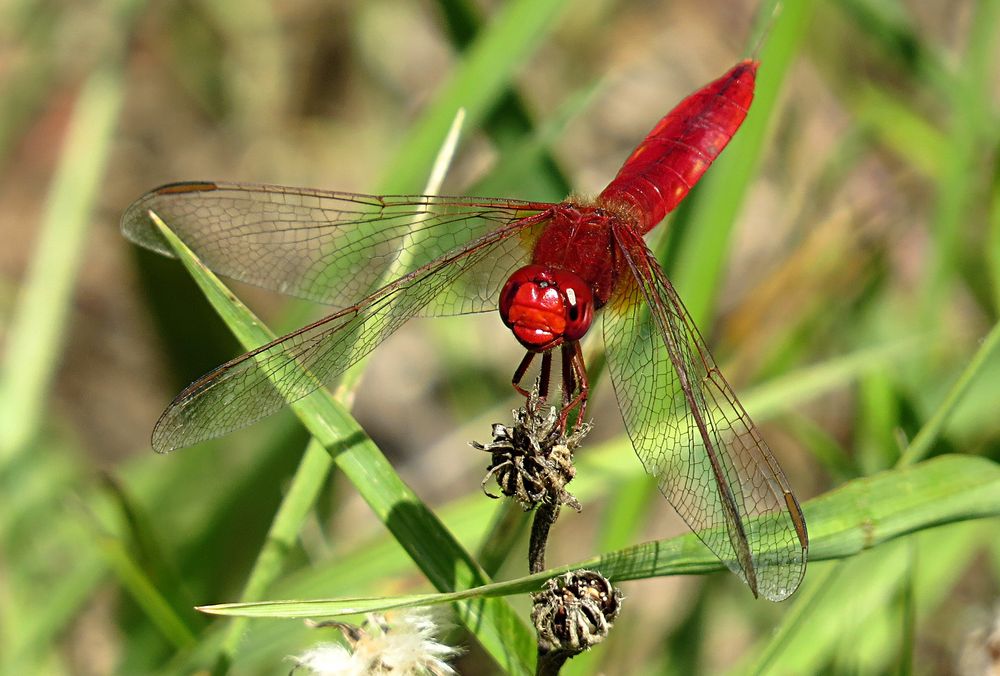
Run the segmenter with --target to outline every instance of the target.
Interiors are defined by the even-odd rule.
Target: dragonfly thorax
[[[501,291],[499,309],[503,322],[525,348],[533,352],[544,352],[563,343],[582,339],[592,323],[594,312],[594,299],[589,287],[580,276],[568,270],[551,268],[543,265],[532,264],[522,267],[513,273]]]

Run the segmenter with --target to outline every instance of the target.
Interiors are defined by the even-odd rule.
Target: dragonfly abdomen
[[[753,97],[758,62],[745,59],[721,77],[686,98],[660,121],[632,153],[615,178],[599,196],[598,201],[615,207],[632,215],[641,232],[648,232],[678,205],[728,143],[745,118]]]

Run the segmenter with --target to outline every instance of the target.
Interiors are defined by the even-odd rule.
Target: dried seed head
[[[536,629],[540,654],[559,652],[575,655],[604,640],[611,628],[621,606],[622,594],[606,578],[594,571],[577,570],[549,580],[542,591],[533,595],[532,619]]]
[[[511,427],[494,423],[492,430],[493,440],[486,444],[471,442],[472,447],[491,454],[491,461],[482,483],[484,492],[490,497],[499,498],[486,489],[486,482],[493,476],[503,495],[515,498],[526,511],[540,504],[558,505],[567,504],[580,511],[580,505],[565,487],[574,477],[573,453],[591,428],[590,423],[580,423],[569,435],[556,407],[546,407],[535,392],[531,394],[524,407],[513,411],[515,424]]]

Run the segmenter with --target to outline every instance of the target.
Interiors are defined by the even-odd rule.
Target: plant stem
[[[558,517],[560,506],[543,504],[536,509],[533,521],[529,546],[529,572],[533,574],[541,572],[545,569],[545,550],[550,529]]]

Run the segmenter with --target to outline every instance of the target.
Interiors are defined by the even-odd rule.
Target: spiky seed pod
[[[621,606],[622,594],[605,577],[595,571],[577,570],[549,580],[542,591],[533,595],[532,619],[536,629],[540,654],[562,652],[568,657],[579,653],[604,640],[613,625]]]
[[[511,427],[500,424],[493,424],[491,443],[470,442],[474,448],[491,454],[491,461],[482,483],[484,493],[493,498],[499,498],[487,490],[486,485],[490,478],[494,478],[502,493],[517,500],[527,512],[540,504],[557,505],[567,504],[580,511],[580,504],[565,488],[574,477],[573,453],[591,428],[590,423],[581,423],[569,434],[560,420],[558,408],[544,406],[537,396],[532,395],[523,407],[513,411],[515,424]]]

